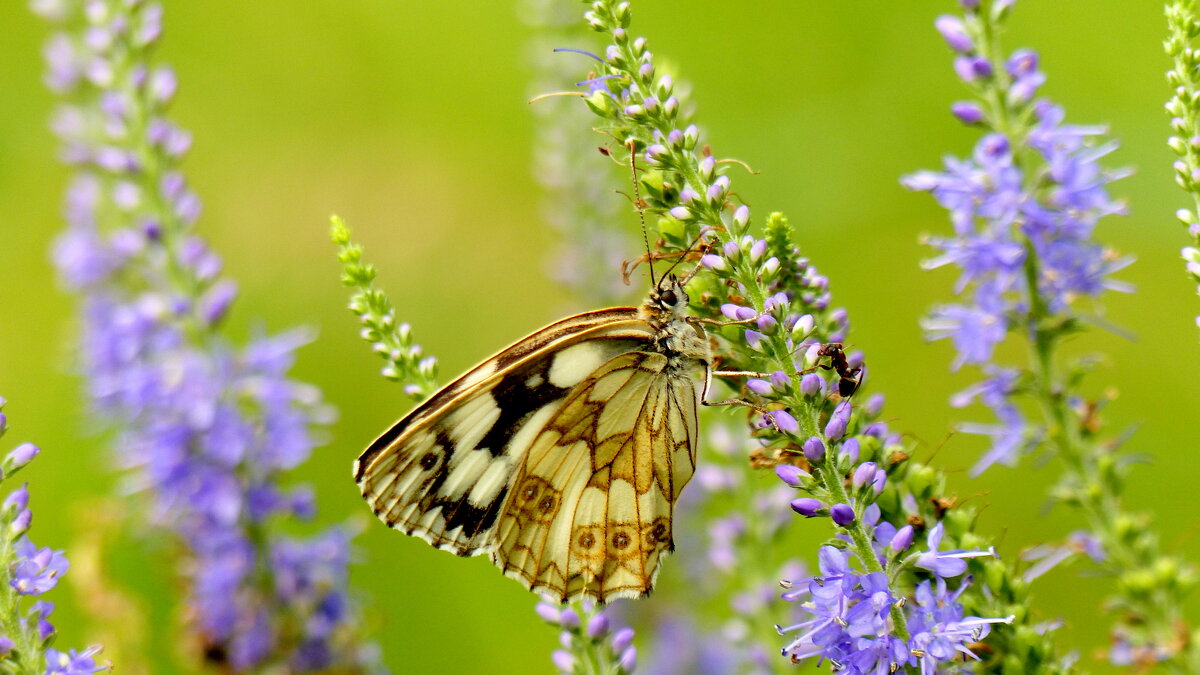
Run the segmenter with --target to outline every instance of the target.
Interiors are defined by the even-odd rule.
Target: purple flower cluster
[[[632,645],[634,630],[628,627],[617,627],[605,608],[597,607],[588,600],[577,608],[541,602],[535,608],[538,615],[547,622],[561,628],[560,639],[561,648],[551,655],[552,662],[561,674],[570,675],[594,672],[593,668],[599,667],[599,671],[616,675],[629,675],[634,672],[637,662],[637,649]]]
[[[41,665],[44,661],[46,675],[88,675],[110,668],[106,665],[97,665],[93,657],[101,650],[97,645],[81,651],[71,650],[63,652],[50,647],[56,636],[56,630],[49,620],[55,604],[39,598],[55,587],[70,568],[63,551],[35,545],[27,535],[33,517],[29,505],[30,495],[26,484],[8,494],[0,505],[0,565],[5,583],[0,588],[0,603],[11,615],[0,618],[5,631],[0,634],[0,660],[8,664],[8,672],[43,673]],[[39,448],[29,443],[22,443],[8,453],[0,464],[0,484],[8,480],[32,461],[40,452]],[[7,431],[7,417],[0,411],[0,437]],[[0,397],[0,409],[5,404],[4,399]]]
[[[810,616],[803,621],[780,629],[781,634],[799,633],[782,653],[796,662],[809,658],[830,661],[839,672],[856,675],[891,673],[906,666],[919,667],[922,673],[968,672],[965,665],[956,662],[962,656],[978,659],[968,645],[984,638],[991,624],[1008,622],[1012,619],[986,619],[965,616],[957,597],[971,584],[966,578],[953,593],[947,590],[946,579],[961,576],[967,567],[962,557],[991,554],[978,552],[937,552],[937,540],[941,539],[940,523],[930,535],[930,550],[921,554],[917,567],[929,568],[935,579],[922,581],[915,590],[914,601],[900,602],[889,585],[887,576],[883,572],[858,573],[851,564],[855,556],[850,550],[826,545],[819,552],[820,575],[787,584],[790,588],[781,597],[797,603]],[[906,640],[896,634],[891,612],[903,608],[910,637]],[[911,528],[906,539],[911,544]]]
[[[310,488],[281,486],[281,473],[306,461],[315,443],[314,430],[329,417],[318,390],[288,378],[296,348],[306,340],[302,332],[257,338],[243,348],[228,343],[217,330],[237,294],[234,282],[221,276],[221,259],[191,230],[201,207],[177,167],[191,137],[164,116],[177,84],[169,68],[149,65],[146,58],[161,32],[162,6],[142,1],[66,0],[40,4],[38,9],[63,28],[48,45],[49,85],[71,102],[60,107],[53,122],[74,175],[68,192],[67,227],[53,253],[66,284],[81,296],[84,324],[82,359],[95,412],[119,428],[119,460],[134,487],[150,493],[155,521],[174,529],[185,545],[188,600],[206,657],[239,672],[277,664],[301,673],[336,668],[358,673],[377,669],[374,649],[359,642],[345,584],[349,537],[338,529],[305,540],[277,533],[276,522],[289,517],[307,519],[316,512]]]
[[[1106,185],[1123,174],[1104,171],[1097,162],[1116,148],[1115,143],[1095,143],[1103,128],[1064,124],[1063,110],[1049,101],[1033,99],[1044,80],[1035,52],[1020,49],[1007,59],[1001,72],[979,53],[957,17],[942,17],[937,26],[956,53],[956,71],[971,86],[1001,90],[1006,111],[1025,111],[1031,121],[1027,130],[990,133],[979,140],[970,159],[946,158],[943,172],[922,171],[903,179],[909,189],[929,191],[950,214],[955,233],[953,237],[931,237],[928,242],[941,253],[925,263],[929,269],[953,264],[961,271],[955,289],[965,301],[936,308],[924,325],[931,339],[951,338],[957,353],[955,368],[967,364],[984,366],[988,379],[954,401],[964,405],[976,397],[995,412],[998,425],[966,425],[963,430],[992,437],[991,449],[972,470],[975,475],[996,462],[1010,464],[1038,439],[1010,398],[1017,384],[1014,372],[988,365],[998,344],[1013,330],[1065,330],[1078,315],[1076,304],[1081,298],[1095,298],[1107,290],[1128,290],[1128,286],[1109,278],[1129,263],[1091,239],[1096,223],[1102,216],[1123,212],[1123,206],[1111,199]],[[996,118],[1001,114],[961,102],[953,110],[961,120],[973,123]],[[967,105],[975,112],[962,114]]]

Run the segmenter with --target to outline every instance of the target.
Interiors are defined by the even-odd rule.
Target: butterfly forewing
[[[461,555],[477,555],[491,549],[491,534],[514,474],[539,428],[578,382],[609,358],[642,347],[651,336],[632,308],[617,308],[573,316],[539,331],[486,360],[440,390],[389,429],[360,456],[353,471],[364,496],[380,519],[394,528]]]

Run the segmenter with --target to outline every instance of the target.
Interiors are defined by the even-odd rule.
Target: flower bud
[[[734,225],[739,228],[745,228],[748,224],[750,213],[749,208],[745,205],[740,205],[735,211],[733,218]]]
[[[857,462],[860,454],[860,444],[857,437],[852,437],[844,442],[839,449],[839,455],[843,456],[848,458],[850,463],[852,464]]]
[[[824,379],[818,373],[807,373],[802,377],[800,388],[803,395],[808,396],[816,396],[822,393],[826,384]]]
[[[811,314],[805,314],[798,319],[792,329],[792,338],[801,339],[809,335],[813,330],[815,326],[815,320]]]
[[[632,672],[635,670],[637,661],[637,654],[636,647],[630,646],[623,651],[622,651],[618,661],[618,666],[625,672]]]
[[[564,650],[556,650],[551,654],[551,659],[556,668],[565,673],[573,673],[575,670],[576,657],[569,652]]]
[[[912,525],[905,525],[896,532],[889,545],[892,550],[897,553],[904,551],[912,544],[914,537],[914,531]]]
[[[872,490],[876,495],[880,495],[886,486],[887,478],[887,472],[883,469],[876,469],[875,474],[872,480]]]
[[[868,461],[859,465],[852,476],[852,486],[857,489],[869,482],[873,480],[877,465],[873,462]]]
[[[40,451],[38,447],[30,443],[21,443],[8,454],[3,462],[3,472],[5,476],[10,475],[26,465],[35,458]]]
[[[551,624],[559,624],[561,620],[561,609],[559,606],[544,602],[542,602],[535,607],[535,611],[542,619]]]
[[[773,388],[769,382],[765,380],[755,378],[747,381],[747,388],[754,393],[763,396],[768,396],[773,392]]]
[[[830,514],[835,523],[844,527],[852,524],[855,520],[855,515],[854,510],[850,505],[840,503],[832,506],[830,510]]]
[[[980,123],[984,118],[984,112],[981,107],[974,103],[968,102],[957,102],[951,105],[951,113],[964,124],[972,125]]]
[[[843,401],[835,409],[828,422],[825,429],[825,435],[832,440],[839,440],[845,435],[850,417],[851,413],[851,407],[848,401]]]
[[[803,483],[803,478],[808,475],[801,468],[791,464],[778,464],[775,470],[778,477],[786,484],[792,487],[800,487]]]
[[[973,51],[974,47],[973,42],[967,33],[965,25],[959,18],[949,15],[942,15],[935,20],[935,27],[953,50],[964,53]]]
[[[806,458],[812,462],[817,462],[823,459],[825,454],[825,447],[820,438],[814,436],[807,439],[803,445],[803,451]]]
[[[797,513],[807,518],[814,517],[822,507],[822,503],[818,500],[814,498],[798,498],[790,501],[790,507]]]
[[[600,613],[593,616],[588,622],[586,630],[589,637],[595,639],[599,639],[608,633],[610,625],[607,617],[604,613]]]
[[[630,646],[634,637],[634,629],[626,627],[617,631],[613,636],[611,643],[612,648],[614,652],[622,652]]]
[[[29,501],[29,494],[26,483],[19,488],[8,495],[0,507],[0,511],[7,515],[26,509]]]
[[[767,249],[767,242],[764,240],[756,240],[750,248],[750,254],[751,260],[756,261],[760,259],[763,256]]]
[[[32,515],[31,511],[27,508],[21,510],[9,525],[9,535],[11,539],[15,539],[26,532],[29,528],[31,523]]]
[[[770,413],[775,426],[782,431],[786,433],[790,433],[794,434],[799,432],[799,425],[795,418],[785,410],[775,410]]]

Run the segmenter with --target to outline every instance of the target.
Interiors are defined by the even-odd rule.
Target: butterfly
[[[674,549],[672,534],[674,505],[695,470],[698,432],[697,412],[708,390],[712,359],[708,338],[700,322],[687,316],[686,280],[669,275],[656,282],[641,306],[603,309],[570,316],[537,331],[492,356],[440,389],[379,437],[354,463],[354,476],[370,508],[389,526],[461,556],[489,555],[502,572],[536,593],[561,602],[587,596],[601,603],[617,598],[646,596],[652,589],[663,557]]]

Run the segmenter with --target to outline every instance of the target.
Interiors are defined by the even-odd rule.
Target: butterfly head
[[[652,288],[648,298],[643,307],[647,310],[664,318],[674,318],[683,316],[687,309],[689,302],[689,298],[679,278],[672,274],[663,278]]]

